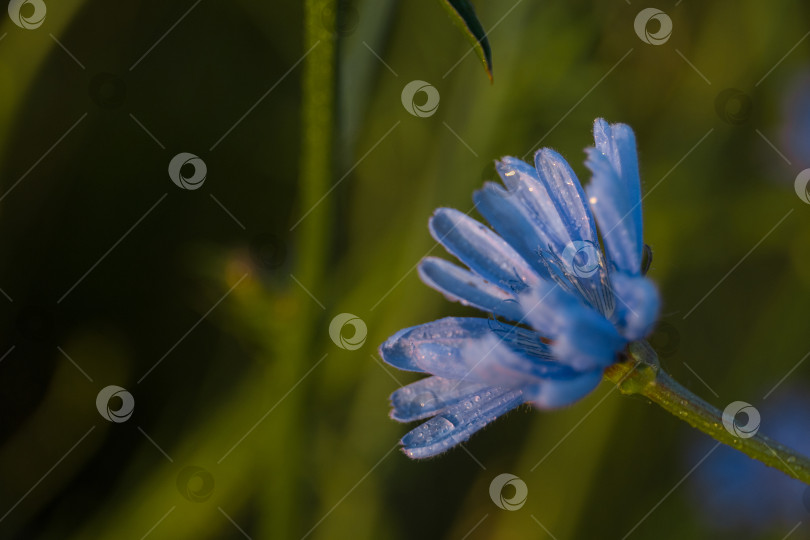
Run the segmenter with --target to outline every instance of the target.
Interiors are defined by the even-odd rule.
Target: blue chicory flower
[[[587,395],[600,383],[604,369],[615,361],[629,342],[647,336],[656,321],[660,305],[657,289],[642,273],[645,246],[643,242],[640,183],[634,133],[629,126],[596,120],[594,128],[595,148],[588,148],[586,164],[594,174],[585,193],[568,163],[554,150],[543,148],[534,155],[534,166],[509,156],[495,163],[506,189],[490,182],[474,194],[475,205],[494,231],[460,211],[440,207],[428,222],[431,235],[469,269],[435,257],[425,257],[418,266],[421,280],[450,299],[492,314],[492,318],[452,317],[401,330],[380,346],[381,358],[398,369],[433,374],[393,392],[391,418],[407,422],[433,417],[403,437],[403,451],[412,458],[430,458],[462,442],[494,419],[526,402],[544,410],[569,405]],[[599,223],[604,252],[600,246],[594,215]]]

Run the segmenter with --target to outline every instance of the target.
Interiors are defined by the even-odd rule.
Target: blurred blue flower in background
[[[794,77],[785,92],[782,109],[782,127],[780,135],[782,144],[794,164],[800,167],[810,167],[810,71],[803,71]]]
[[[730,447],[721,445],[706,460],[692,477],[690,484],[691,499],[708,524],[719,531],[733,532],[734,537],[757,537],[769,532],[782,536],[802,521],[807,521],[810,510],[810,488],[801,482],[763,464]],[[794,388],[784,392],[761,408],[762,426],[769,436],[802,453],[810,453],[810,400],[807,396],[807,390]],[[698,441],[692,441],[686,452],[689,461],[703,457],[713,445],[711,440],[703,437]],[[795,537],[807,538],[807,531]]]
[[[603,373],[630,341],[646,337],[656,321],[660,302],[656,287],[643,274],[647,251],[643,242],[640,184],[635,138],[630,126],[597,120],[594,127],[595,148],[588,148],[586,163],[594,175],[585,193],[568,163],[552,149],[540,149],[535,155],[534,167],[511,156],[495,163],[506,189],[490,182],[474,194],[476,207],[492,226],[493,230],[455,209],[439,208],[429,221],[431,235],[470,270],[431,256],[420,261],[419,274],[424,282],[450,299],[492,314],[492,318],[447,318],[399,331],[379,347],[383,360],[399,369],[433,374],[392,393],[392,418],[404,422],[433,417],[403,437],[404,452],[413,459],[434,456],[463,441],[494,419],[526,402],[544,409],[566,406],[584,397],[598,385]],[[594,215],[599,223],[604,251],[600,247]]]

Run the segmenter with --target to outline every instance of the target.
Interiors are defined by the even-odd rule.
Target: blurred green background
[[[426,230],[427,219],[437,205],[470,210],[472,191],[494,176],[492,159],[549,146],[561,152],[585,181],[584,154],[596,116],[627,123],[637,131],[643,184],[646,240],[656,253],[650,274],[665,298],[661,326],[651,338],[675,378],[722,408],[735,399],[757,404],[807,352],[806,304],[810,295],[810,209],[794,192],[793,180],[810,158],[791,153],[782,102],[792,80],[808,68],[810,5],[800,1],[652,2],[674,22],[670,40],[658,46],[642,42],[632,24],[643,6],[622,1],[477,1],[476,8],[493,47],[494,85],[437,0],[271,1],[47,1],[47,17],[37,29],[22,29],[4,15],[0,26],[0,255],[0,538],[391,538],[624,538],[733,538],[710,529],[685,485],[670,491],[695,464],[686,449],[700,434],[642,400],[622,397],[606,383],[576,406],[552,413],[521,407],[446,455],[423,462],[411,462],[393,446],[409,428],[388,419],[388,394],[416,377],[382,366],[375,347],[399,328],[472,311],[446,301],[420,283],[413,267],[426,253],[441,254]],[[488,496],[491,479],[508,471],[528,485],[528,498],[520,511],[501,511]],[[168,178],[168,163],[179,152],[192,152],[208,165],[205,185],[182,191]],[[401,103],[400,91],[412,79],[432,83],[442,96],[435,115],[411,116]],[[108,422],[96,409],[96,395],[108,385],[120,385],[133,395],[136,409],[126,422]],[[353,313],[368,326],[366,342],[356,350],[341,349],[329,337],[329,323],[340,313]],[[788,376],[794,386],[810,379],[804,364]],[[765,538],[783,538],[792,525],[776,523]]]

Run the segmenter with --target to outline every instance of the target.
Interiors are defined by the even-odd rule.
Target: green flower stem
[[[747,438],[737,437],[723,426],[723,412],[694,394],[677,382],[668,374],[661,369],[655,351],[644,340],[630,344],[627,360],[611,365],[605,372],[605,378],[614,383],[623,394],[643,395],[667,411],[717,440],[741,451],[750,457],[779,470],[791,477],[810,485],[810,459],[794,450],[768,438],[758,432],[753,437]]]
[[[258,460],[255,470],[273,480],[264,483],[262,490],[264,509],[261,513],[260,538],[295,538],[301,534],[302,504],[306,496],[301,480],[306,474],[305,450],[308,436],[306,426],[302,424],[309,398],[306,388],[315,381],[305,375],[321,355],[318,338],[326,332],[322,324],[323,312],[301,287],[289,280],[287,293],[270,302],[285,306],[268,326],[267,354],[273,365],[263,374],[265,393],[272,389],[280,394],[301,384],[301,388],[284,393],[283,404],[262,426],[262,433],[254,434]],[[328,302],[323,284],[330,242],[334,196],[326,196],[333,181],[332,168],[335,113],[335,42],[334,31],[338,0],[306,0],[303,5],[304,17],[304,57],[301,70],[301,142],[297,205],[291,216],[291,222],[296,224],[290,234],[290,243],[295,245],[295,262],[290,273],[301,283]]]
[[[304,48],[308,53],[303,64],[302,91],[302,142],[300,166],[298,214],[308,213],[295,230],[300,252],[297,277],[301,282],[309,284],[309,279],[316,280],[322,276],[326,256],[332,211],[330,198],[323,195],[328,192],[332,180],[332,171],[335,93],[335,41],[333,30],[336,23],[337,0],[307,0],[304,4],[305,19],[304,34]]]

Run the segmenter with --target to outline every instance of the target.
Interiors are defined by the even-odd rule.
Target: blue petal
[[[600,313],[583,303],[575,296],[557,285],[547,284],[521,295],[519,300],[524,312],[524,318],[541,334],[555,340],[551,347],[555,357],[563,364],[570,366],[579,371],[586,371],[605,366],[615,361],[615,353],[626,345],[626,341],[619,334],[613,325]]]
[[[550,241],[538,224],[536,218],[530,217],[527,212],[514,195],[508,193],[495,183],[487,182],[482,190],[475,191],[474,198],[477,209],[504,240],[510,244],[531,266],[540,276],[545,278],[549,277],[548,269],[541,259],[540,251],[550,248]]]
[[[582,299],[589,305],[604,315],[613,311],[614,300],[610,291],[607,268],[599,245],[586,241],[577,240],[568,244],[561,254],[545,252],[541,254],[543,262],[546,263],[551,280],[567,291]]]
[[[401,422],[408,422],[432,416],[464,399],[469,398],[487,388],[486,384],[460,381],[433,376],[418,381],[398,389],[390,397],[392,407],[391,418]]]
[[[617,353],[626,346],[627,340],[622,337],[611,323],[599,314],[589,310],[581,313],[579,317],[570,319],[568,324],[558,338],[552,345],[555,356],[559,361],[574,368],[579,371],[588,371],[598,369],[602,369],[615,362]]]
[[[470,364],[467,377],[485,382],[491,386],[519,387],[531,384],[540,384],[546,380],[569,380],[577,376],[577,372],[569,366],[550,360],[543,360],[516,349],[515,342],[495,333],[483,336],[477,340],[468,340],[462,350],[462,355]],[[547,348],[553,350],[553,346]]]
[[[505,157],[495,165],[510,193],[514,194],[528,211],[549,243],[553,252],[558,255],[572,242],[578,240],[596,243],[597,239],[594,221],[589,210],[584,203],[585,196],[577,177],[563,157],[549,149],[541,149],[535,155],[535,168],[514,157]]]
[[[499,172],[512,195],[517,199],[539,231],[539,236],[546,242],[541,247],[541,261],[549,270],[540,276],[551,276],[563,286],[580,295],[590,304],[600,311],[608,312],[611,302],[607,285],[607,273],[596,232],[595,223],[589,209],[585,204],[585,195],[576,176],[562,156],[549,149],[542,149],[535,154],[535,169],[515,158],[506,157],[497,166]]]
[[[568,406],[583,398],[597,387],[602,379],[602,370],[598,369],[581,373],[576,378],[568,380],[564,379],[545,381],[530,391],[526,391],[527,398],[530,398],[534,405],[542,409],[550,409]]]
[[[506,289],[518,291],[535,283],[539,278],[523,258],[500,237],[484,225],[458,210],[447,208],[438,208],[430,220],[429,228],[433,237],[462,262],[481,277]]]
[[[424,283],[445,295],[450,301],[457,301],[465,305],[470,305],[478,309],[514,320],[520,320],[521,314],[515,298],[511,293],[480,277],[445,260],[433,257],[427,257],[420,262],[418,269],[420,277]]]
[[[538,335],[528,330],[481,318],[455,318],[451,317],[403,330],[391,337],[380,348],[380,355],[388,363],[402,370],[429,372],[442,377],[458,381],[483,382],[492,385],[487,377],[496,372],[510,376],[509,385],[516,386],[539,382],[539,378],[558,377],[572,377],[571,368],[553,360],[548,346],[542,343]],[[511,357],[506,358],[504,369],[499,371],[491,367],[500,362],[503,356],[493,344],[506,346],[516,355],[525,357],[521,360]]]
[[[652,330],[660,310],[660,297],[656,288],[652,281],[644,277],[629,276],[621,273],[615,273],[610,276],[616,302],[616,309],[614,315],[614,320],[621,334],[628,340],[636,340],[647,336]]]
[[[507,187],[511,196],[515,197],[521,206],[525,208],[541,235],[543,249],[562,250],[567,243],[568,229],[559,210],[541,179],[536,169],[523,161],[507,155],[501,161],[496,163],[496,169]]]
[[[539,334],[551,339],[556,339],[570,321],[591,309],[573,294],[554,282],[542,282],[539,286],[525,292],[518,298],[523,314],[521,320],[531,325]]]
[[[552,360],[553,356],[550,346],[544,342],[539,334],[535,331],[494,320],[488,320],[490,331],[500,340],[506,343],[512,348],[520,352],[531,359],[534,364],[534,369],[546,369],[544,364],[538,364],[536,360]],[[545,376],[546,371],[536,371],[536,376]],[[533,372],[531,369],[526,372]]]
[[[544,238],[544,232],[539,228],[537,218],[530,218],[527,209],[520,203],[515,195],[510,194],[495,184],[487,183],[483,189],[476,192],[474,196],[477,208],[499,234],[529,262],[535,271],[542,279],[555,282],[568,291],[581,296],[593,307],[603,313],[610,313],[613,309],[613,302],[607,282],[607,274],[599,247],[582,241],[570,244],[557,256],[551,252],[551,241]],[[582,255],[586,256],[584,260],[579,259]]]
[[[629,125],[618,123],[610,125],[603,119],[596,119],[594,126],[594,136],[596,148],[607,157],[616,171],[624,186],[629,200],[634,204],[640,202],[641,197],[640,178],[635,135]],[[639,223],[641,220],[641,212],[640,207],[637,211]]]
[[[464,441],[491,421],[522,404],[526,400],[522,390],[513,390],[495,387],[491,387],[449,408],[411,431],[402,438],[403,452],[411,458],[418,459],[435,456]]]
[[[419,326],[400,330],[390,337],[379,347],[378,352],[380,356],[385,362],[394,367],[403,371],[422,372],[426,371],[415,362],[413,351],[408,339]]]
[[[639,177],[635,138],[633,132],[628,126],[621,124],[608,125],[604,120],[598,119],[595,124],[594,133],[596,148],[587,149],[588,158],[586,164],[593,173],[593,177],[587,189],[590,205],[599,223],[607,255],[616,269],[632,275],[639,275],[640,271],[643,246],[642,215]]]
[[[544,148],[535,153],[535,166],[547,190],[547,194],[552,200],[566,226],[568,236],[564,238],[565,247],[575,240],[586,241],[598,245],[595,224],[590,211],[585,203],[585,194],[578,179],[568,163],[561,155],[550,149]],[[535,193],[538,198],[541,193]]]

